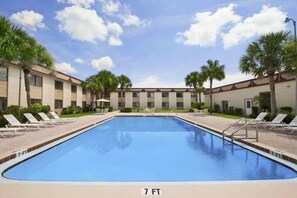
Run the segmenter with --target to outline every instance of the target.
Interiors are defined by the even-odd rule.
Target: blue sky
[[[124,74],[131,79],[134,87],[184,87],[184,76],[193,71],[200,71],[200,67],[205,64],[208,59],[218,60],[225,65],[226,80],[213,83],[217,86],[251,78],[239,72],[239,59],[244,53],[249,42],[256,40],[259,35],[274,31],[287,30],[293,32],[293,23],[284,24],[284,19],[288,16],[296,20],[297,6],[297,0],[239,0],[235,1],[215,0],[209,1],[187,0],[51,0],[42,1],[38,0],[0,0],[0,13],[27,31],[49,50],[55,59],[57,69],[63,72],[83,80],[89,76],[96,73],[102,69],[108,69],[117,75]],[[204,86],[209,87],[207,81]]]

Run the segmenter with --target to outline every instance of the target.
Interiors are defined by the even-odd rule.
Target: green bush
[[[234,115],[241,116],[243,115],[243,110],[240,108],[234,108]]]
[[[216,113],[221,113],[220,106],[219,105],[215,103],[214,106],[213,112],[214,111]]]
[[[81,113],[82,111],[82,107],[78,106],[76,106],[75,109],[75,113]]]
[[[40,112],[42,111],[42,105],[38,103],[34,103],[36,104],[31,104],[28,108],[28,112],[32,114],[34,116],[35,116]]]
[[[206,105],[205,104],[204,102],[199,103],[198,101],[198,103],[194,103],[192,107],[197,109],[202,110],[202,106]]]
[[[0,127],[6,127],[4,126],[8,124],[8,123],[6,119],[4,118],[2,114],[0,114]]]
[[[228,107],[228,112],[230,115],[234,115],[235,113],[234,108],[235,107],[232,106]]]
[[[50,105],[42,105],[42,106],[41,112],[45,112],[43,113],[48,114],[49,113],[51,109]]]
[[[293,112],[293,108],[291,107],[280,107],[280,112],[283,113],[287,113],[288,114]]]
[[[110,105],[108,112],[112,112],[113,111],[113,107],[111,106]]]
[[[250,117],[255,118],[258,116],[259,112],[259,108],[255,106],[252,106],[252,115],[251,113]]]
[[[75,107],[69,106],[67,107],[62,109],[62,110],[61,114],[65,115],[66,114],[73,114],[75,109],[73,108]]]
[[[132,112],[132,108],[131,108],[126,107],[122,109],[121,112]]]
[[[294,119],[295,115],[291,113],[288,113],[284,120],[282,121],[285,123],[289,123]]]

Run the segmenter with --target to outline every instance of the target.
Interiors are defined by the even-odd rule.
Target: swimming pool
[[[281,164],[235,144],[232,145],[213,134],[173,117],[117,117],[113,119],[87,131],[18,164],[6,170],[2,175],[6,178],[16,180],[41,181],[71,181],[94,182],[160,182],[193,181],[220,181],[288,179],[297,177],[296,171]]]

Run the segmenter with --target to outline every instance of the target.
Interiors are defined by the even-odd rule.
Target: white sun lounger
[[[57,122],[49,121],[39,121],[30,113],[24,113],[24,115],[31,124],[40,124],[45,126],[46,127],[51,127],[57,124]]]
[[[66,123],[61,120],[51,119],[43,112],[40,112],[38,113],[42,120],[45,121],[50,121],[54,122],[58,124],[61,124]]]
[[[273,125],[281,124],[284,119],[287,115],[288,114],[279,114],[270,122],[260,122],[258,123],[263,125],[261,126],[267,127],[272,126],[273,128]]]
[[[2,116],[9,122],[9,125],[8,126],[14,127],[18,127],[33,128],[38,128],[42,125],[38,124],[33,124],[21,123],[11,114],[7,114]]]
[[[65,122],[72,122],[76,120],[77,119],[67,118],[61,118],[54,112],[50,112],[50,114],[54,119],[53,120]]]
[[[3,133],[12,132],[13,132],[15,136],[16,135],[19,135],[19,131],[24,130],[23,128],[11,128],[5,127],[7,128],[0,128],[0,136],[4,137],[8,137]]]
[[[290,129],[294,129],[292,128],[297,127],[297,116],[295,116],[293,120],[288,124],[283,123],[279,124],[274,124],[271,128],[271,129],[275,128],[279,127],[277,128],[282,128],[282,130]]]

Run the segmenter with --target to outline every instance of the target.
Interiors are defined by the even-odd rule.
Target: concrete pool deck
[[[278,197],[295,198],[297,193],[297,182],[295,178],[294,180],[269,181],[209,182],[183,182],[161,183],[67,183],[49,183],[27,182],[22,183],[14,182],[0,184],[0,197],[20,197],[24,198],[29,197],[64,197],[68,198],[83,197],[125,197],[129,198],[140,197],[150,197],[154,195],[144,195],[144,189],[152,190],[160,189],[161,195],[155,194],[155,196],[170,197],[174,198],[177,197],[233,197],[268,197]],[[132,113],[126,114],[114,112],[103,115],[92,115],[78,118],[75,122],[41,130],[34,132],[28,132],[24,135],[8,138],[0,138],[0,160],[10,155],[15,151],[34,147],[57,138],[74,132],[117,115],[143,115],[138,113],[136,114]],[[297,154],[297,132],[290,134],[260,129],[259,134],[259,143],[253,142],[254,143],[272,150],[278,150],[283,153],[296,158]],[[234,123],[234,120],[210,116],[195,116],[189,113],[178,113],[173,115],[200,125],[205,126],[219,132]],[[168,113],[162,114],[154,115],[169,115]]]

